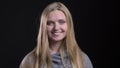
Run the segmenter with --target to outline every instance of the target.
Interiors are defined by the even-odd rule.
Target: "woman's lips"
[[[61,34],[59,33],[52,33],[56,35]]]
[[[52,32],[53,35],[58,35],[62,33],[63,32]]]

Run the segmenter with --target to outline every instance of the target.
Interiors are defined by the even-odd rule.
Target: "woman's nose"
[[[60,28],[60,25],[56,22],[54,26],[54,29],[57,30]]]

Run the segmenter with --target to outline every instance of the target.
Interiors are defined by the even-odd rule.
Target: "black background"
[[[75,0],[66,0],[62,1],[62,0],[60,1],[65,4],[67,6],[71,13],[73,18],[75,30],[76,39],[81,49],[88,55],[91,60],[93,64],[94,68],[116,68],[117,66],[117,61],[116,63],[117,57],[117,55],[116,55],[118,48],[117,50],[117,46],[119,46],[119,25],[117,17],[118,13],[117,8],[119,8],[116,1],[108,0],[110,1],[102,0]],[[2,36],[1,39],[2,39],[1,43],[0,52],[0,65],[2,65],[2,67],[0,68],[18,68],[24,56],[29,52],[36,46],[36,42],[39,25],[38,18],[39,20],[39,15],[40,15],[42,11],[46,6],[47,5],[55,0],[27,0],[29,1],[23,0],[12,0],[6,1],[6,0],[1,2],[2,6],[1,10],[2,12],[2,18],[1,23],[0,23],[2,28],[1,32]]]

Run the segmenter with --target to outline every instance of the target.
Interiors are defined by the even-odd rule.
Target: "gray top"
[[[53,64],[52,62],[52,68],[64,68],[60,55],[60,53],[55,53],[57,54],[52,54],[51,56]],[[88,56],[84,53],[81,55],[83,55],[84,65],[85,68],[93,68],[93,66]],[[71,64],[70,63],[69,61],[68,63],[68,68],[72,68]],[[64,58],[65,61],[68,59],[66,55]]]

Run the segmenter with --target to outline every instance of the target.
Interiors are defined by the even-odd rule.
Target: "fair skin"
[[[50,48],[52,52],[50,53],[54,54],[59,51],[59,48],[61,44],[63,39],[66,37],[67,29],[66,17],[64,13],[62,11],[58,10],[53,10],[55,11],[50,12],[48,16],[47,27],[47,31],[49,40]]]

